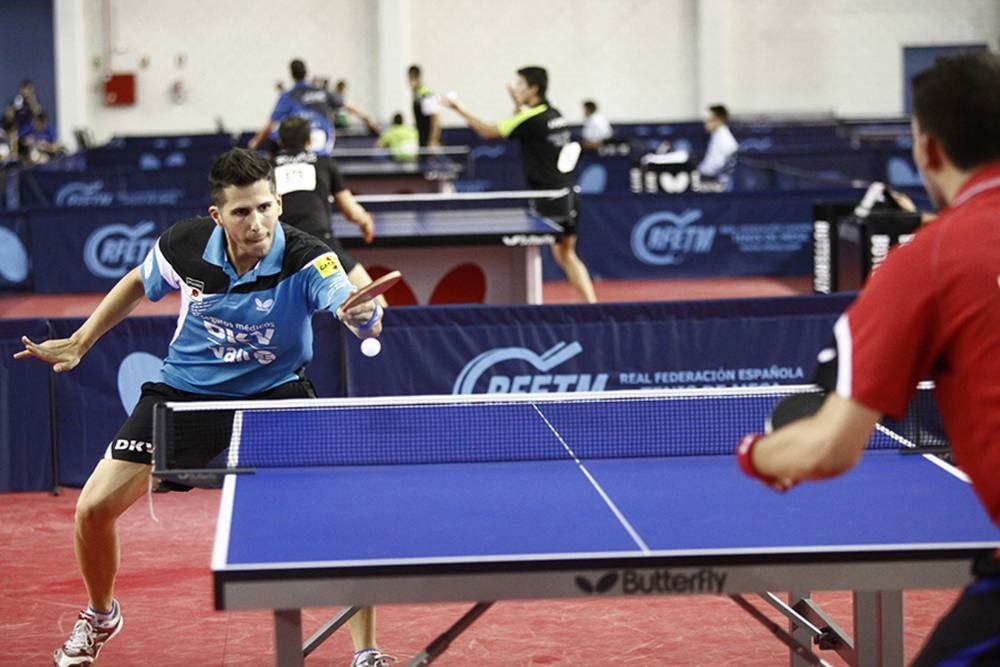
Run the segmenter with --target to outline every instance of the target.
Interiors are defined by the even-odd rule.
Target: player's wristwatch
[[[753,463],[752,458],[752,453],[755,446],[760,439],[764,437],[764,434],[756,433],[752,433],[744,436],[741,440],[736,451],[737,461],[740,468],[745,474],[752,478],[757,479],[776,491],[783,492],[789,489],[791,485],[786,485],[776,478],[765,475],[759,471]]]

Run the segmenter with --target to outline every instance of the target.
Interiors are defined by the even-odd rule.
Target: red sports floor
[[[785,648],[760,625],[725,597],[697,597],[511,602],[498,602],[434,664],[491,666],[558,665],[599,666],[615,664],[767,667],[788,664]],[[124,631],[101,652],[101,665],[203,667],[271,664],[272,622],[268,612],[214,612],[209,561],[219,494],[216,490],[152,495],[157,522],[151,518],[145,500],[134,505],[119,522],[123,556],[117,592],[125,618]],[[0,600],[0,630],[4,647],[0,664],[13,666],[44,665],[51,650],[65,639],[86,596],[76,571],[71,540],[73,506],[79,490],[65,488],[59,496],[37,493],[0,495],[0,555],[5,563]],[[402,657],[414,655],[465,611],[465,604],[382,606],[378,612],[379,640],[386,650]],[[906,593],[906,656],[911,658],[936,620],[956,596],[952,591],[923,591]],[[351,649],[348,633],[339,631],[307,660],[307,665],[348,665]],[[826,593],[816,597],[843,627],[850,627],[850,594]],[[310,633],[335,614],[337,609],[310,609],[303,616]],[[836,656],[829,657],[831,664],[843,665]]]
[[[640,600],[608,599],[497,603],[434,664],[491,666],[554,665],[597,666],[616,664],[766,667],[789,664],[786,649],[747,614],[723,597],[659,597]],[[153,520],[143,500],[127,512],[120,522],[123,558],[117,592],[125,615],[125,630],[102,652],[100,664],[126,666],[153,665],[193,667],[272,664],[272,626],[269,612],[224,613],[213,610],[210,556],[219,492],[198,491],[185,494],[157,494],[152,497],[158,522]],[[35,493],[0,495],[0,556],[5,564],[0,577],[0,636],[3,640],[1,665],[46,665],[51,651],[65,639],[86,596],[76,570],[72,545],[72,518],[78,489],[63,489],[59,496]],[[680,300],[789,295],[809,290],[808,279],[721,280],[598,282],[596,288],[601,301]],[[378,611],[379,642],[386,650],[403,658],[414,655],[467,610],[464,604],[382,606]],[[26,295],[0,297],[0,318],[43,317],[82,317],[89,314],[102,295]],[[954,600],[957,591],[912,591],[905,594],[906,659],[913,657],[934,623]],[[307,665],[347,665],[352,650],[347,632],[338,632],[307,660]],[[850,593],[836,592],[815,595],[837,622],[850,629]],[[573,289],[565,283],[545,283],[544,300],[548,303],[577,303]],[[336,609],[310,609],[303,614],[307,632],[312,632],[336,613]],[[157,304],[143,304],[135,314],[176,314],[177,301],[165,300]],[[843,665],[836,655],[822,655],[834,665]],[[783,622],[776,612],[767,611],[772,620]]]

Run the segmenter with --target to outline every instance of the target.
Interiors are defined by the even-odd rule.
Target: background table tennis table
[[[372,139],[368,138],[367,146],[342,146],[340,140],[330,155],[335,159],[349,189],[355,194],[386,194],[455,192],[454,181],[464,173],[470,164],[470,149],[466,146],[453,146],[434,149],[419,149],[420,154],[413,160],[394,160],[391,150],[371,147]]]
[[[376,235],[373,245],[364,244],[358,227],[338,214],[333,216],[334,233],[355,258],[368,268],[378,266],[401,271],[420,304],[429,304],[435,290],[458,266],[471,265],[485,280],[485,291],[482,304],[536,304],[542,302],[542,268],[540,248],[555,243],[560,230],[556,224],[522,207],[472,208],[453,210],[374,211]],[[362,203],[371,199],[360,197]]]
[[[257,468],[255,475],[226,475],[212,563],[217,609],[274,609],[278,665],[302,665],[300,608],[314,606],[579,597],[785,592],[805,619],[843,634],[807,597],[814,590],[854,590],[854,629],[838,652],[855,665],[902,665],[902,589],[959,587],[968,582],[972,556],[1000,545],[1000,532],[988,519],[962,475],[933,456],[900,454],[897,449],[868,449],[857,467],[837,480],[802,485],[782,495],[741,474],[730,452],[742,433],[756,429],[774,401],[773,389],[721,389],[709,396],[685,390],[463,397],[457,413],[448,418],[452,397],[389,399],[375,407],[368,398],[257,403],[262,412],[239,413],[241,435],[229,460],[253,463],[253,451],[291,440],[302,446],[284,468]],[[361,449],[343,454],[342,465],[312,465],[322,439],[351,438],[359,429],[341,428],[307,407],[321,403],[335,419],[355,417],[367,424]],[[270,424],[271,407],[303,407],[286,422]],[[879,430],[869,447],[896,446],[892,436]],[[676,438],[677,455],[663,455],[662,443]],[[522,460],[525,445],[543,452],[533,460]],[[706,618],[706,635],[720,633]],[[382,448],[376,456],[363,447]]]
[[[397,161],[386,158],[382,160],[346,159],[337,159],[338,165],[347,186],[354,194],[386,194],[448,192],[454,191],[454,180],[460,173],[455,164],[450,168],[428,164],[424,161],[414,162]]]

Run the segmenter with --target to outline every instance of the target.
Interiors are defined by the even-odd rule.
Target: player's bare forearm
[[[359,118],[366,126],[370,132],[378,134],[378,124],[373,117],[360,107],[350,102],[345,102],[344,105],[345,110]]]
[[[50,364],[56,373],[72,370],[100,337],[127,316],[145,297],[138,266],[123,277],[105,297],[84,324],[67,339],[53,339],[38,343],[22,336],[22,342],[25,349],[14,354],[14,359],[36,358]]]
[[[334,202],[343,215],[361,229],[363,238],[366,243],[371,243],[374,238],[374,220],[370,213],[360,205],[354,197],[350,190],[342,190],[334,194]]]
[[[485,139],[498,139],[503,137],[499,130],[495,125],[486,122],[474,116],[462,108],[456,107],[456,110],[465,121],[469,127],[481,137]]]
[[[499,139],[503,136],[497,126],[483,121],[470,113],[454,98],[446,96],[442,101],[442,105],[453,110],[460,115],[469,127],[481,137],[487,139]]]
[[[880,415],[856,402],[834,394],[829,396],[817,414],[794,422],[759,440],[753,448],[752,457],[753,466],[764,476],[792,483],[804,480],[825,479],[845,472],[857,463]]]
[[[85,350],[89,350],[97,340],[131,313],[145,297],[144,289],[140,273],[140,267],[136,267],[127,273],[105,296],[92,314],[84,323],[70,338],[76,338],[85,346]]]
[[[272,130],[273,125],[272,121],[268,120],[249,141],[247,145],[249,149],[255,149],[265,140]]]

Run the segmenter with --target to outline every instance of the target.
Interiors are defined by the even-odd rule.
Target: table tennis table
[[[781,637],[790,647],[793,664],[815,663],[809,641],[833,650],[855,665],[902,665],[903,589],[961,587],[969,581],[972,557],[1000,545],[1000,530],[988,520],[962,473],[933,455],[902,455],[904,438],[880,425],[860,463],[844,476],[778,494],[739,472],[732,451],[743,433],[758,430],[777,399],[801,387],[579,393],[265,401],[241,404],[205,404],[234,422],[225,466],[256,469],[255,474],[225,476],[212,562],[217,609],[274,609],[277,665],[302,665],[303,656],[345,619],[336,619],[303,645],[300,609],[311,606],[480,601],[471,611],[409,664],[426,664],[494,600],[699,594],[728,595],[766,624],[770,623],[742,595],[757,592],[792,621],[793,631]],[[815,590],[853,590],[854,632],[841,630],[808,595]],[[168,404],[163,410],[191,410],[192,404]],[[768,591],[788,592],[788,603]]]
[[[333,232],[357,260],[367,267],[378,266],[401,271],[420,304],[429,303],[431,295],[447,274],[458,266],[472,264],[480,270],[486,284],[483,304],[536,304],[542,302],[542,275],[541,248],[555,243],[561,230],[554,222],[517,203],[503,207],[456,209],[452,210],[430,208],[386,211],[371,208],[377,225],[375,241],[370,245],[364,244],[359,228],[337,213],[332,217]],[[359,201],[367,206],[388,200],[375,197],[358,197]]]
[[[347,186],[355,194],[386,194],[454,192],[454,181],[465,171],[469,161],[470,149],[466,147],[445,147],[438,149],[421,149],[418,158],[413,160],[403,160],[393,159],[391,150],[366,147],[337,147],[330,153],[336,161]]]

